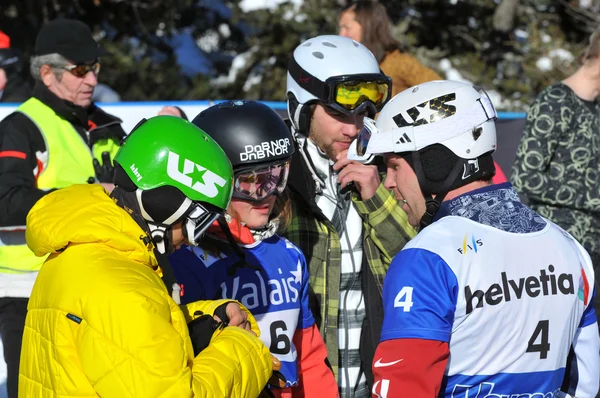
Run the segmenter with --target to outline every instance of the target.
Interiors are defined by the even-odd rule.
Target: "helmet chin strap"
[[[450,190],[454,182],[460,174],[463,169],[463,161],[457,161],[449,174],[442,184],[442,188],[436,193],[435,199],[431,193],[423,193],[425,199],[426,211],[422,216],[419,223],[419,229],[422,230],[431,224],[435,216],[439,210],[444,199]],[[413,167],[422,191],[423,191],[423,186],[427,186],[427,181],[423,168],[419,151],[411,152],[413,160]]]

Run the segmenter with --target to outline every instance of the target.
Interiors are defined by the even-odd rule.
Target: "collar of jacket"
[[[57,115],[68,121],[72,124],[76,126],[87,130],[88,124],[88,118],[87,109],[76,105],[69,101],[63,100],[50,91],[43,83],[37,82],[33,91],[33,96],[55,111]]]
[[[306,150],[299,145],[298,140],[294,140],[295,151],[292,157],[289,176],[288,179],[288,187],[295,197],[301,199],[305,204],[309,206],[312,212],[325,217],[318,206],[315,199],[319,191],[317,179],[320,178],[311,172],[311,168],[315,169],[313,165],[309,165],[310,159],[306,157],[307,161],[301,152]],[[307,157],[310,155],[306,154]]]
[[[127,136],[121,125],[122,121],[121,119],[113,115],[107,113],[93,103],[87,108],[87,116],[89,119],[87,122],[87,128],[90,134],[90,145],[101,139],[114,139],[117,143]]]

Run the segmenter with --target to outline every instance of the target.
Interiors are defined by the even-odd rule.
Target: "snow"
[[[218,86],[226,85],[235,82],[237,75],[246,65],[248,61],[255,49],[252,49],[244,53],[239,54],[233,59],[228,75],[223,75],[219,76],[211,81],[213,85],[214,84]]]
[[[486,90],[487,93],[492,103],[496,109],[500,108],[503,103],[504,102],[502,97],[501,94],[494,90]]]
[[[570,51],[560,48],[550,50],[547,56],[540,57],[536,62],[536,66],[539,70],[544,72],[552,70],[554,66],[554,60],[558,61],[559,63],[563,63],[567,64],[571,63],[574,59],[573,55]]]
[[[446,57],[440,61],[439,65],[440,69],[445,73],[445,79],[450,80],[463,82],[468,83],[473,83],[463,77],[457,69],[453,68],[451,62]]]
[[[212,30],[207,30],[201,37],[196,40],[196,45],[203,51],[209,53],[209,52],[218,51],[219,47],[219,35],[216,31]]]
[[[543,34],[541,37],[542,42],[545,43],[550,43],[552,39],[550,35],[546,34]]]
[[[242,0],[239,5],[240,9],[244,12],[248,12],[267,8],[271,10],[275,9],[279,4],[289,1],[290,0]],[[302,4],[303,0],[291,0],[292,3],[297,7]]]
[[[558,49],[554,49],[549,52],[549,57],[553,58],[557,58],[563,62],[568,63],[573,62],[574,58],[573,54],[569,51],[562,48],[556,48]]]
[[[231,34],[231,31],[228,24],[223,23],[219,25],[218,29],[220,34],[225,38],[229,38]]]
[[[553,64],[552,60],[548,57],[540,57],[536,62],[536,67],[540,70],[546,72],[544,71],[549,71],[553,69]]]

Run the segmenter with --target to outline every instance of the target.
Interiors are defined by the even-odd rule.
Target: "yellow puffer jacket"
[[[52,253],[42,267],[30,297],[22,350],[19,377],[19,398],[110,397],[257,397],[272,373],[272,365],[269,351],[258,338],[239,328],[228,327],[214,335],[209,346],[195,358],[184,313],[171,298],[155,270],[157,263],[151,249],[142,242],[143,231],[127,213],[116,205],[99,185],[75,185],[44,196],[32,209],[27,218],[27,244],[37,256]],[[197,310],[212,314],[217,307],[227,301],[194,302],[186,312],[191,315]],[[254,328],[257,323],[251,318]]]

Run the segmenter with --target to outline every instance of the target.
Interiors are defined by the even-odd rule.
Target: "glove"
[[[275,356],[271,355],[272,364],[273,368],[273,374],[269,380],[267,385],[261,392],[258,398],[273,398],[274,396],[269,386],[279,387],[280,388],[284,388],[286,384],[286,380],[284,375],[279,371],[281,368],[281,362]]]
[[[208,346],[215,331],[220,328],[225,326],[225,324],[217,322],[211,315],[203,314],[189,323],[188,324],[188,328],[190,337],[194,351],[194,357],[195,357]]]
[[[114,183],[115,169],[110,158],[110,153],[105,151],[106,152],[102,152],[102,165],[98,160],[94,158],[93,161],[96,177],[101,183]]]

